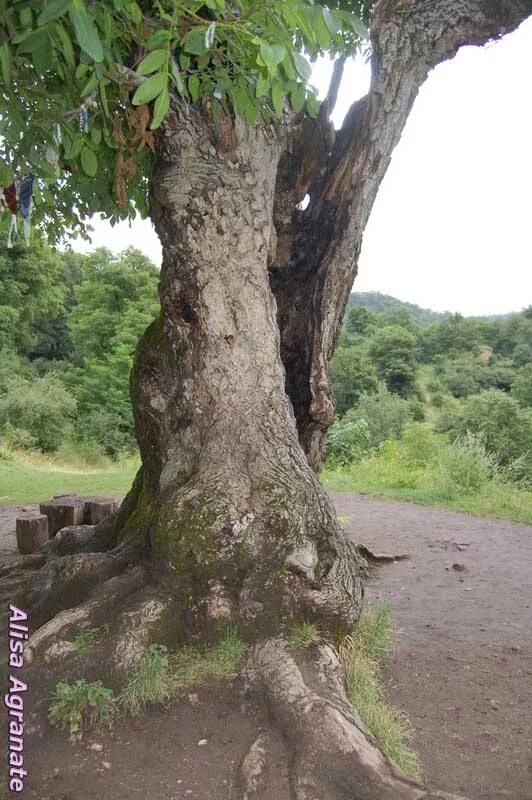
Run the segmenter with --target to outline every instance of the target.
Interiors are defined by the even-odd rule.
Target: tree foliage
[[[370,393],[377,390],[377,378],[374,366],[360,347],[351,346],[338,348],[332,361],[331,368],[333,390],[335,395],[337,410],[338,414],[343,414],[356,404],[361,394],[365,392]]]
[[[367,33],[362,19],[368,20],[371,4],[368,0],[334,0],[325,6],[309,0],[279,0],[266,4],[258,0],[157,0],[148,4],[131,0],[102,0],[96,4],[85,0],[17,0],[0,4],[0,136],[0,183],[5,187],[22,174],[35,174],[36,215],[52,239],[58,239],[65,229],[84,231],[84,217],[101,211],[113,221],[146,211],[155,131],[162,123],[173,101],[198,106],[216,127],[223,115],[239,116],[251,125],[261,118],[268,122],[279,120],[288,101],[296,111],[318,112],[316,92],[309,83],[311,68],[309,60],[326,53],[332,56],[354,53]]]
[[[34,249],[14,248],[10,253],[10,263],[0,258],[0,294],[5,302],[0,350],[0,434],[9,446],[54,451],[70,436],[87,448],[91,442],[111,456],[136,445],[129,393],[129,376],[134,350],[140,335],[158,313],[157,287],[159,275],[157,268],[137,250],[130,249],[117,256],[102,248],[89,256],[58,252],[37,242]]]
[[[417,340],[414,334],[400,325],[395,324],[386,326],[378,330],[369,342],[369,354],[375,364],[378,377],[386,382],[388,389],[404,397],[410,396],[414,393],[417,370]]]

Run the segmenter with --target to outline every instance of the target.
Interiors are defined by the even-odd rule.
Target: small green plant
[[[301,650],[309,648],[311,645],[316,644],[320,641],[320,635],[318,627],[314,624],[306,621],[304,621],[297,624],[291,628],[289,638],[290,647],[294,650]]]
[[[375,737],[382,750],[408,775],[416,780],[422,780],[422,771],[418,756],[408,745],[413,731],[406,715],[389,704],[382,684],[381,673],[382,666],[389,662],[393,654],[395,643],[395,632],[390,617],[390,606],[385,603],[362,612],[355,634],[345,638],[340,647],[340,654],[346,670],[347,695],[349,700],[359,713],[362,720]]]
[[[215,680],[229,680],[237,676],[241,668],[245,650],[245,643],[239,638],[237,627],[229,627],[220,641],[210,647],[199,649],[187,647],[177,652],[171,663],[171,668],[174,693],[180,694],[210,679]]]
[[[79,632],[76,636],[73,643],[80,654],[85,654],[91,645],[104,635],[107,626],[101,627],[93,627],[87,628]]]
[[[168,650],[164,645],[152,644],[147,650],[137,670],[132,673],[118,698],[120,704],[131,716],[138,716],[148,704],[163,704],[170,698],[170,682],[168,669],[169,661]]]
[[[90,683],[83,679],[79,679],[75,683],[59,682],[53,694],[49,714],[50,723],[61,730],[68,730],[70,741],[74,742],[82,739],[84,732],[92,728],[101,727],[110,727],[116,714],[116,706],[112,690],[104,687],[100,681]]]

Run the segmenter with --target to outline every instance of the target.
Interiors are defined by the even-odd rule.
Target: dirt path
[[[415,743],[430,783],[481,800],[532,800],[532,527],[350,494],[335,494],[334,499],[339,515],[351,517],[346,527],[353,540],[380,551],[410,554],[410,559],[378,567],[367,585],[367,599],[389,601],[401,632],[399,652],[390,674],[391,696],[395,704],[407,710],[415,730]]]
[[[471,800],[532,800],[532,527],[349,494],[338,494],[333,497],[339,514],[350,518],[345,527],[354,540],[380,552],[408,553],[410,559],[376,568],[366,586],[369,600],[389,600],[401,632],[397,658],[389,674],[392,700],[408,712],[415,730],[415,744],[421,755],[429,783],[470,796]],[[119,800],[153,797],[159,800],[228,800],[233,769],[259,732],[268,728],[269,722],[240,705],[238,691],[221,693],[198,692],[200,702],[175,704],[169,712],[151,712],[141,719],[73,747],[61,735],[49,730],[43,737],[29,736],[27,753],[30,772],[27,796],[41,800],[87,800],[98,797]],[[0,508],[0,561],[14,554],[14,508]],[[285,766],[277,756],[272,764],[269,792],[262,800],[288,800]],[[90,750],[95,740],[102,750]]]

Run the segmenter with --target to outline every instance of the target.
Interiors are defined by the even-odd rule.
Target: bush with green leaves
[[[416,393],[416,388],[418,344],[416,336],[410,331],[400,325],[395,324],[379,328],[368,342],[368,353],[375,366],[378,378],[385,382],[389,390],[403,397],[411,396]]]
[[[437,454],[431,471],[436,489],[447,499],[453,499],[460,496],[473,494],[482,491],[498,475],[499,465],[496,456],[487,450],[481,438],[471,433],[467,435],[440,449]]]
[[[76,413],[76,401],[63,385],[62,380],[51,374],[31,381],[21,378],[15,378],[8,385],[6,392],[0,399],[0,429],[9,437],[9,431],[22,431],[29,435],[28,441],[34,446],[45,452],[56,451],[68,431]]]
[[[348,466],[359,461],[371,452],[370,434],[369,427],[365,419],[352,419],[348,415],[343,418],[337,419],[330,429],[326,440],[324,454],[327,465],[334,467]]]
[[[337,348],[331,363],[331,373],[332,385],[338,414],[342,415],[356,404],[362,393],[372,394],[377,388],[377,379],[374,367],[361,346],[352,346]]]
[[[532,363],[528,363],[519,369],[511,388],[511,395],[522,407],[532,408]]]
[[[363,394],[355,407],[347,412],[344,418],[345,422],[365,420],[369,431],[369,444],[371,449],[376,449],[386,440],[400,437],[407,423],[413,419],[413,410],[409,401],[389,391],[384,383],[380,383],[375,394]]]
[[[487,451],[494,454],[500,464],[506,467],[522,457],[528,462],[532,460],[532,449],[530,445],[532,438],[532,411],[522,408],[514,398],[503,392],[496,390],[489,390],[469,397],[453,413],[443,413],[437,424],[439,430],[448,433],[453,440],[465,436],[470,433],[480,437]]]
[[[49,714],[50,723],[59,729],[68,731],[70,740],[74,742],[82,739],[85,732],[91,729],[101,727],[111,727],[116,714],[116,705],[112,690],[104,687],[100,681],[89,683],[83,677],[72,684],[62,681],[58,683],[53,694]]]

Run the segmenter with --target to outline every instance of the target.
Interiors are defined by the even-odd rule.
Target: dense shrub
[[[369,429],[370,448],[376,448],[383,442],[388,439],[400,437],[407,423],[412,420],[414,415],[411,404],[408,400],[390,392],[382,382],[375,394],[363,394],[355,407],[347,412],[346,419],[354,421],[364,419]]]
[[[368,425],[365,419],[353,419],[348,416],[336,420],[329,432],[325,447],[325,459],[327,464],[334,467],[339,466],[348,466],[359,461],[370,452],[370,434]]]
[[[511,389],[511,394],[521,406],[532,408],[532,362],[524,366],[518,371]]]
[[[375,365],[377,376],[384,381],[390,391],[405,397],[413,395],[416,390],[417,362],[417,340],[415,335],[400,325],[391,325],[379,329],[370,340],[368,350],[370,357]]]
[[[348,347],[339,347],[334,355],[331,366],[332,385],[336,401],[337,412],[341,415],[356,404],[362,393],[371,393],[377,391],[377,380],[375,369],[361,348],[356,346]]]
[[[456,440],[452,443],[439,449],[431,471],[434,481],[434,485],[443,496],[448,499],[481,491],[498,473],[498,464],[495,455],[489,452],[480,439],[469,433],[465,437]]]
[[[8,385],[6,392],[0,399],[0,428],[13,440],[13,431],[22,431],[27,437],[27,446],[34,446],[43,451],[53,451],[57,449],[69,428],[76,411],[76,401],[54,374],[31,381],[15,377]]]
[[[511,468],[514,479],[527,483],[532,479],[532,412],[521,407],[514,398],[505,393],[495,390],[489,390],[470,397],[452,414],[443,414],[438,423],[439,430],[447,432],[453,439],[465,436],[471,432],[480,438],[487,451],[495,456],[501,466]]]

